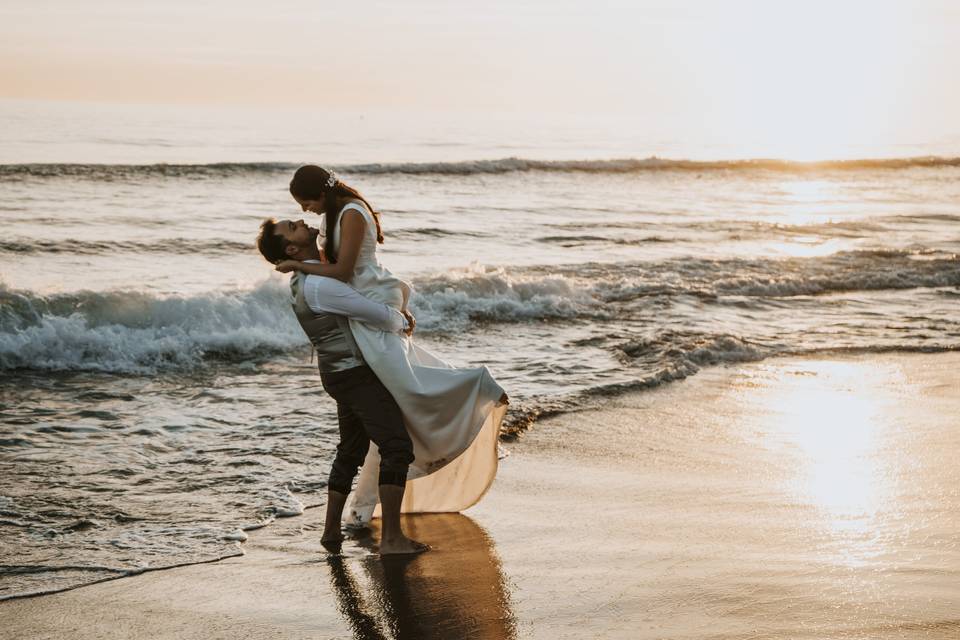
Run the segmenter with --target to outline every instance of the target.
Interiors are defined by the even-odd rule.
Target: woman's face
[[[311,200],[304,200],[294,196],[294,198],[301,207],[303,212],[312,212],[316,214],[323,214],[323,199]]]

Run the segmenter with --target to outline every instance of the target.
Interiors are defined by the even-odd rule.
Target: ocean
[[[295,167],[308,161],[333,168],[383,213],[383,263],[413,284],[418,341],[454,364],[488,366],[513,399],[507,425],[512,434],[546,415],[597,406],[618,393],[669,384],[723,364],[819,353],[960,350],[960,140],[868,147],[806,162],[756,156],[736,142],[696,141],[625,119],[525,118],[482,114],[351,113],[309,109],[280,112],[202,108],[0,103],[0,216],[6,232],[0,238],[0,599],[53,591],[170,566],[241,554],[245,532],[322,503],[336,432],[334,407],[322,390],[304,337],[290,310],[286,277],[273,272],[252,246],[263,217],[318,220],[300,212],[285,189]]]

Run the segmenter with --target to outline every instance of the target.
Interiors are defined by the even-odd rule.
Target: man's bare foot
[[[430,550],[430,546],[402,536],[389,541],[382,539],[379,550],[380,556],[406,554],[418,554]]]
[[[340,553],[342,549],[342,544],[345,538],[340,534],[338,533],[334,535],[324,535],[321,539],[321,544],[325,549],[331,553]]]

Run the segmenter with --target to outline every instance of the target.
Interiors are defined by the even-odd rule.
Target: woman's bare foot
[[[430,546],[402,536],[391,540],[381,540],[379,551],[381,556],[389,555],[410,554],[418,554],[430,550]]]

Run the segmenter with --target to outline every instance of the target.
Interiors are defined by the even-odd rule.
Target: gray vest
[[[293,297],[293,309],[298,321],[317,352],[320,373],[332,373],[363,366],[365,362],[354,340],[347,318],[339,315],[327,313],[317,314],[312,311],[304,299],[303,286],[306,277],[304,273],[296,272],[290,280]]]

